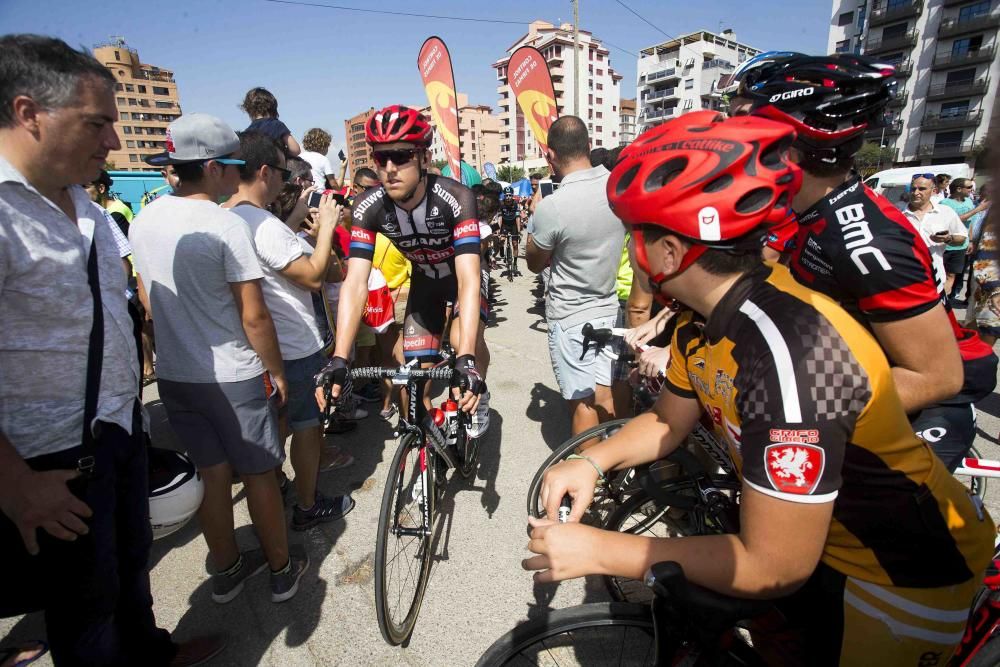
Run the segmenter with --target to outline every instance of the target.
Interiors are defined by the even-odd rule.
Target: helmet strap
[[[636,259],[640,269],[648,276],[650,288],[654,296],[661,303],[672,307],[677,300],[662,293],[662,285],[672,277],[678,275],[688,268],[706,252],[707,246],[697,244],[691,245],[683,257],[677,271],[670,276],[662,273],[653,273],[650,266],[646,249],[644,235],[640,225],[634,225],[631,232],[636,244]]]

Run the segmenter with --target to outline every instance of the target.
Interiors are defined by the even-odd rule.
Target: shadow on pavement
[[[537,381],[531,391],[531,400],[525,414],[528,418],[541,424],[541,432],[543,440],[550,449],[554,449],[564,442],[571,435],[571,425],[566,403],[559,392]]]

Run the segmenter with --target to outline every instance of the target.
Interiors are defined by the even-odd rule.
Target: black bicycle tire
[[[621,526],[625,520],[646,503],[651,501],[656,502],[646,491],[639,489],[627,497],[609,516],[603,529],[636,534],[636,530],[621,531]],[[630,599],[623,596],[623,589],[619,581],[625,578],[610,576],[604,576],[603,581],[608,592],[614,600],[622,602],[639,603],[648,603],[648,595],[641,599]],[[691,477],[681,477],[660,486],[664,493],[675,493],[680,490],[686,490],[692,488],[695,482]],[[721,488],[729,487],[729,490],[738,491],[740,487],[740,482],[733,478],[726,478],[719,476],[712,476],[713,482]],[[655,523],[660,521],[664,513],[668,511],[669,507],[659,506],[654,516],[649,517],[648,521]],[[687,531],[683,536],[701,535],[707,532],[700,531]]]
[[[563,460],[572,453],[581,443],[593,438],[603,432],[615,427],[620,428],[630,420],[628,419],[617,419],[600,424],[575,436],[570,438],[550,453],[537,470],[532,479],[527,498],[527,511],[530,516],[540,517],[541,515],[537,510],[542,480],[545,472],[555,463]]]
[[[466,441],[462,450],[463,460],[458,464],[458,469],[463,478],[469,478],[474,475],[478,462],[478,457],[480,444],[479,439],[470,437],[465,427],[460,426],[460,437],[464,437]]]
[[[649,634],[650,644],[648,655],[650,665],[654,664],[655,652],[654,626],[651,609],[648,605],[640,605],[618,602],[606,602],[580,605],[554,611],[543,618],[528,621],[519,625],[498,639],[487,649],[476,663],[477,667],[500,667],[515,659],[529,647],[557,635],[587,628],[617,626],[637,628]]]
[[[409,609],[403,623],[397,629],[388,617],[386,594],[386,552],[392,523],[393,505],[402,457],[412,448],[419,447],[418,435],[408,434],[403,437],[390,465],[390,471],[383,494],[379,517],[377,541],[374,562],[374,579],[377,619],[379,628],[384,640],[391,645],[398,645],[406,641],[412,634],[426,588],[432,560],[433,531],[436,494],[433,461],[427,463],[428,480],[427,487],[424,491],[425,501],[430,503],[431,534],[424,538],[423,557],[420,567],[419,580]]]

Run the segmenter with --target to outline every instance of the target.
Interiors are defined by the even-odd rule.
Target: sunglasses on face
[[[291,170],[271,164],[265,162],[265,165],[272,169],[281,173],[282,178],[282,182],[286,183],[290,180],[291,176]]]
[[[419,151],[415,149],[399,149],[393,150],[377,151],[373,153],[373,158],[377,166],[385,168],[390,160],[397,167],[407,164],[417,155]]]

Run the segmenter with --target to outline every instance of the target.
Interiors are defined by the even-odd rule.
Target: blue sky
[[[471,102],[497,105],[495,71],[489,66],[526,31],[528,20],[571,21],[572,11],[570,0],[510,0],[500,3],[429,0],[382,0],[379,4],[357,0],[310,0],[306,2],[432,14],[492,18],[525,22],[517,24],[492,24],[370,14],[252,0],[169,0],[162,2],[111,0],[0,0],[0,31],[5,32],[34,32],[57,36],[76,46],[90,46],[121,34],[145,62],[174,70],[178,82],[183,110],[216,114],[239,130],[249,122],[238,107],[247,89],[262,84],[278,96],[280,115],[299,139],[310,126],[326,127],[342,145],[343,120],[367,108],[397,102],[426,104],[416,65],[417,52],[425,37],[436,34],[444,39],[452,53],[458,90],[469,94]],[[630,7],[672,36],[701,29],[718,30],[720,26],[734,28],[740,40],[762,49],[787,49],[816,52],[825,51],[831,5],[827,0],[788,2],[780,0],[716,0],[710,3],[675,0],[625,0]],[[603,40],[634,53],[667,38],[611,0],[580,0],[580,26]],[[636,57],[611,47],[612,65],[623,75],[622,96],[635,96]]]

